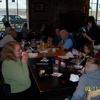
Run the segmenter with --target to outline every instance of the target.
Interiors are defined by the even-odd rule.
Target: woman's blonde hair
[[[7,43],[3,48],[1,52],[1,60],[15,60],[16,62],[16,57],[14,53],[15,47],[15,45],[21,45],[17,42],[15,41],[11,41]]]

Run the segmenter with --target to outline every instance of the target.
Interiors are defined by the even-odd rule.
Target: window
[[[0,0],[0,9],[3,9],[1,10],[0,11],[0,32],[4,31],[3,32],[5,31],[5,28],[3,24],[2,19],[4,17],[1,17],[5,15],[6,17],[6,4],[7,4],[9,9],[7,11],[9,15],[9,17],[8,18],[10,23],[12,27],[16,29],[17,32],[20,32],[23,25],[23,23],[29,22],[27,20],[27,13],[28,15],[27,11],[28,12],[27,8],[28,10],[27,6],[28,8],[27,3],[28,5],[28,0],[8,0],[8,4],[6,1],[7,0]]]
[[[90,16],[94,16],[94,18],[95,18],[98,25],[100,25],[100,0],[90,0],[90,5],[89,14]]]
[[[12,2],[15,2],[15,0],[12,0]]]

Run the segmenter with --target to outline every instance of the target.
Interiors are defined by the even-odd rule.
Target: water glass
[[[59,66],[56,64],[54,64],[53,67],[53,72],[59,72]]]

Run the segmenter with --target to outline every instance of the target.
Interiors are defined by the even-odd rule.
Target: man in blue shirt
[[[86,62],[85,70],[84,68],[85,73],[81,76],[77,87],[76,90],[73,95],[71,100],[86,100],[86,95],[88,91],[95,91],[96,89],[100,89],[100,59],[94,58],[90,59]],[[92,100],[100,100],[100,96],[96,96],[98,97],[92,98]]]
[[[71,50],[74,46],[74,44],[72,39],[72,35],[70,35],[70,34],[66,29],[62,29],[61,31],[60,29],[60,36],[62,40],[61,39],[60,47],[61,45],[64,49]]]

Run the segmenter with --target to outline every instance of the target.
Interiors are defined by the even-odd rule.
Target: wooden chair
[[[94,97],[100,96],[100,89],[98,89],[94,91],[88,91],[87,96],[87,100],[91,100],[91,98],[96,98]]]

